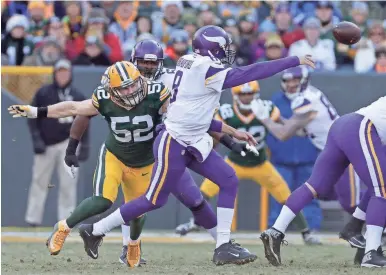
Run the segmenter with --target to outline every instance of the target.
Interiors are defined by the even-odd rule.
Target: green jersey
[[[258,143],[257,148],[259,152],[259,156],[255,156],[254,154],[250,152],[244,157],[237,153],[233,152],[229,152],[228,158],[233,162],[241,166],[250,167],[259,165],[263,163],[267,158],[266,145],[265,141],[267,134],[267,130],[265,126],[257,119],[253,113],[252,113],[247,116],[243,115],[239,110],[236,104],[232,105],[228,104],[223,104],[216,115],[217,118],[223,121],[234,128],[238,130],[246,131],[253,135]],[[280,112],[278,108],[270,101],[265,101],[271,106],[270,112],[272,120],[277,120],[280,116]]]
[[[105,144],[106,148],[120,160],[124,165],[135,168],[147,166],[154,162],[152,147],[155,137],[155,129],[156,125],[162,122],[162,116],[160,109],[170,96],[170,92],[164,84],[159,82],[147,81],[147,95],[144,100],[132,109],[128,110],[118,105],[111,100],[109,95],[101,85],[94,92],[92,96],[92,101],[94,106],[105,119],[109,126],[110,131]]]

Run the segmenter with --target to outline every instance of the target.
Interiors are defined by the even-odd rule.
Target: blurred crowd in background
[[[66,57],[75,65],[85,65],[106,66],[122,59],[129,60],[133,48],[136,42],[145,39],[157,39],[164,47],[166,56],[165,67],[173,67],[179,57],[191,51],[191,39],[197,29],[205,25],[220,25],[231,35],[237,54],[235,66],[245,65],[260,61],[272,60],[290,55],[312,54],[317,62],[317,70],[353,70],[357,72],[386,72],[386,1],[360,2],[298,1],[163,1],[2,1],[2,65],[51,66],[61,57]],[[332,29],[335,24],[342,20],[352,21],[362,29],[362,38],[357,44],[350,46],[337,43],[332,34]]]

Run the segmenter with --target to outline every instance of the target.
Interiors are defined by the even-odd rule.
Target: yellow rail
[[[25,66],[2,66],[1,68],[1,72],[2,74],[17,75],[27,74],[31,75],[36,74],[51,74],[53,71],[53,67],[43,67]]]

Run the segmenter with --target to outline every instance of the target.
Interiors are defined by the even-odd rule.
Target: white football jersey
[[[200,140],[208,130],[215,112],[220,106],[219,102],[222,90],[223,83],[230,68],[226,69],[219,59],[212,60],[210,57],[206,57],[194,54],[182,56],[177,63],[174,80],[172,86],[172,94],[171,103],[168,108],[167,116],[164,122],[167,130],[172,137],[187,144],[191,144]]]
[[[175,69],[173,69],[163,68],[162,72],[160,76],[156,81],[161,82],[171,91],[172,91],[172,86],[175,74]]]
[[[383,144],[386,145],[386,96],[383,96],[376,101],[369,105],[369,106],[359,109],[356,113],[360,114],[364,116],[373,122],[374,125]]]
[[[307,125],[305,127],[307,134],[311,141],[319,150],[323,150],[326,143],[329,130],[333,122],[339,117],[335,109],[324,94],[319,90],[313,86],[309,85],[305,91],[298,97],[295,98],[291,103],[291,107],[295,113],[305,113],[311,111],[316,111],[317,113],[315,118]]]

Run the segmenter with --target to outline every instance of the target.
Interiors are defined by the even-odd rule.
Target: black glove
[[[40,139],[34,139],[33,141],[34,153],[37,154],[44,154],[46,150],[46,146],[44,142],[39,138]]]
[[[73,166],[75,167],[79,167],[79,163],[78,158],[76,155],[76,150],[79,143],[79,141],[75,139],[71,138],[70,139],[68,145],[66,149],[66,154],[64,160],[65,164],[69,167]]]
[[[86,161],[88,159],[89,155],[89,146],[87,145],[81,145],[80,151],[78,156],[78,160],[81,161]]]
[[[233,145],[232,143],[231,150],[234,152],[241,155],[243,153],[241,152],[246,152],[248,151],[246,147],[247,144],[245,143],[235,142]]]
[[[236,153],[241,154],[242,150],[243,152],[245,148],[245,143],[239,143],[235,141],[234,140],[230,135],[226,134],[224,134],[220,139],[220,143],[227,147],[229,149]]]

